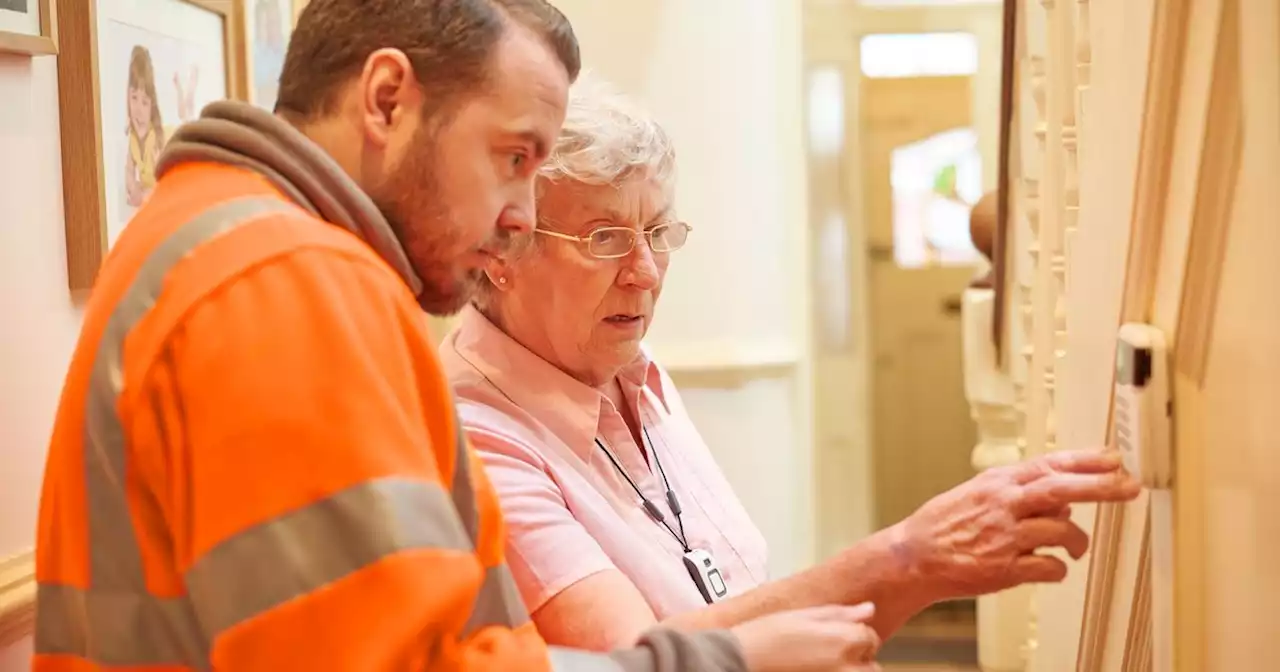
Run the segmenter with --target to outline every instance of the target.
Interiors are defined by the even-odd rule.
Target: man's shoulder
[[[195,292],[190,298],[199,299],[221,292],[228,284],[280,282],[286,277],[294,291],[326,290],[333,300],[356,288],[340,285],[332,275],[356,276],[361,280],[359,289],[365,292],[377,286],[387,291],[402,290],[407,296],[408,288],[372,248],[354,234],[325,221],[284,198],[267,195],[249,195],[211,206],[185,224],[175,236],[186,236],[194,243],[180,262],[173,265],[169,282],[175,289],[187,283]]]
[[[373,249],[353,233],[328,222],[293,201],[262,175],[238,166],[198,162],[177,167],[162,177],[148,199],[132,218],[114,247],[121,249],[128,262],[107,265],[122,266],[126,275],[139,266],[165,266],[149,270],[178,275],[196,269],[208,272],[219,269],[232,276],[261,263],[271,263],[296,251],[317,249],[329,251],[328,264],[353,261],[374,262],[379,260]]]
[[[213,203],[187,218],[165,238],[157,241],[139,267],[133,284],[152,275],[164,278],[154,289],[153,307],[138,326],[157,347],[175,333],[188,332],[197,321],[202,329],[217,325],[218,338],[233,340],[242,333],[258,340],[270,336],[304,340],[311,335],[332,340],[339,334],[325,325],[347,325],[359,332],[423,321],[422,338],[426,343],[425,322],[407,285],[369,246],[353,234],[325,221],[280,196],[251,193]]]

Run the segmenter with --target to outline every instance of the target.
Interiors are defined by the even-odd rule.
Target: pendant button
[[[707,603],[711,604],[726,598],[728,594],[727,586],[720,570],[709,552],[699,549],[694,549],[685,554],[683,559],[692,579]]]

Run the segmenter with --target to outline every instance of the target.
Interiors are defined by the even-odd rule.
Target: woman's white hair
[[[559,183],[574,182],[592,185],[618,185],[633,177],[656,180],[663,190],[670,193],[674,187],[675,153],[670,137],[651,115],[605,81],[588,72],[583,72],[571,88],[564,123],[549,157],[540,168],[537,193],[540,198],[548,182]],[[493,297],[493,284],[486,280],[479,284],[473,303],[488,315]],[[517,259],[531,244],[536,244],[538,238],[532,234],[514,242],[506,256]]]
[[[550,156],[540,169],[541,177],[552,182],[571,181],[594,185],[615,185],[635,175],[657,180],[668,191],[673,185],[675,166],[675,152],[669,136],[650,114],[606,82],[589,72],[583,72],[570,90],[565,121]]]

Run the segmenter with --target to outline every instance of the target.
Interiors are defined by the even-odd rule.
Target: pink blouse
[[[659,509],[677,533],[681,530],[667,503],[661,475],[637,444],[618,410],[605,394],[572,378],[507,336],[474,308],[467,308],[441,347],[442,360],[457,397],[462,422],[499,496],[508,529],[507,559],[527,607],[532,613],[561,591],[596,572],[617,568],[635,584],[660,620],[706,605],[683,563],[684,549],[671,532],[647,515],[636,492],[594,440],[599,438],[634,482]],[[712,553],[732,596],[766,582],[767,547],[691,422],[668,375],[645,353],[619,374],[624,396],[646,429],[654,451],[683,510],[681,518],[689,547]]]

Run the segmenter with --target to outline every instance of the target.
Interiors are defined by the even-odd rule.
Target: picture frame
[[[298,17],[309,0],[243,0],[244,5],[245,47],[244,57],[248,79],[246,100],[269,111],[274,109],[278,91],[279,78],[283,68],[286,50]]]
[[[56,55],[58,51],[57,12],[57,0],[0,0],[0,53],[18,54],[32,56]]]
[[[72,293],[90,291],[107,251],[154,185],[154,162],[176,126],[197,116],[204,106],[218,99],[245,99],[243,0],[63,0],[56,27],[63,43],[58,63],[68,281]]]

